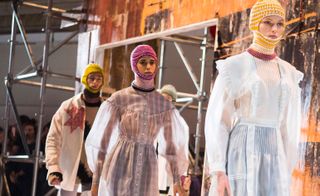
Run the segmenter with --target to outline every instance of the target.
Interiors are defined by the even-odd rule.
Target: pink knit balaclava
[[[144,57],[145,56],[149,56],[153,58],[156,62],[158,61],[157,56],[157,55],[151,46],[147,45],[139,45],[132,51],[130,59],[131,63],[131,68],[134,73],[139,77],[142,79],[147,80],[155,79],[154,78],[156,74],[156,70],[152,75],[146,75],[138,71],[137,64],[140,58]]]

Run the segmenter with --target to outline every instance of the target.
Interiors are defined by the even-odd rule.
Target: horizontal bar
[[[155,39],[175,34],[177,34],[194,30],[210,26],[213,26],[218,24],[218,18],[215,18],[197,23],[191,24],[184,26],[159,32],[152,33],[136,37],[123,40],[115,42],[103,44],[101,45],[96,48],[98,50],[103,50],[117,47],[145,41]]]
[[[70,91],[74,92],[75,90],[75,88],[74,87],[70,87],[59,85],[50,84],[46,84],[46,87],[49,88],[63,90]],[[37,86],[41,86],[41,82],[30,81],[26,80],[19,80],[18,83],[23,84]]]

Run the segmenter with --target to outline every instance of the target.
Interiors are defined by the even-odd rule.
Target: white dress
[[[188,127],[178,112],[170,102],[166,101],[162,95],[155,91],[151,92],[142,92],[129,87],[115,93],[106,101],[101,105],[91,130],[86,141],[86,153],[89,166],[94,173],[100,160],[103,164],[99,186],[99,196],[153,196],[159,194],[158,181],[158,174],[157,159],[154,144],[156,139],[159,143],[158,151],[161,156],[165,157],[171,168],[171,173],[175,183],[179,180],[181,175],[187,172],[188,164],[188,137],[189,139]]]
[[[272,61],[264,61],[257,59],[248,53],[248,51],[224,60],[217,61],[217,68],[219,72],[213,88],[209,102],[205,125],[206,149],[208,165],[211,176],[217,171],[225,171],[228,177],[233,196],[255,196],[260,195],[285,196],[289,194],[291,172],[296,161],[298,142],[300,131],[300,110],[301,90],[298,84],[304,75],[296,70],[293,66],[277,57]],[[216,182],[212,182],[209,195],[215,195]]]

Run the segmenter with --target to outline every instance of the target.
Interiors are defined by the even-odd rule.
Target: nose
[[[271,32],[275,32],[274,33],[278,31],[278,28],[276,24],[274,25],[273,25],[271,30],[273,31]]]
[[[149,69],[151,68],[151,63],[147,63],[147,64],[146,68]]]

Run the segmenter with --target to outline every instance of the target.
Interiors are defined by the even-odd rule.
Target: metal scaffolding
[[[76,80],[75,76],[71,76],[63,74],[48,72],[48,60],[50,56],[67,43],[79,33],[78,29],[56,46],[50,49],[50,38],[52,33],[51,28],[51,21],[53,17],[74,22],[76,22],[79,30],[85,26],[84,20],[77,20],[61,15],[61,13],[73,13],[73,11],[69,11],[56,8],[53,7],[53,1],[49,0],[46,6],[35,3],[11,0],[12,15],[11,36],[9,41],[10,43],[10,48],[8,68],[8,72],[5,78],[6,96],[6,102],[4,118],[5,132],[0,162],[0,170],[1,174],[0,183],[0,193],[2,193],[4,187],[8,195],[11,195],[8,186],[5,170],[7,161],[16,162],[33,163],[32,196],[36,195],[37,176],[38,172],[39,164],[43,163],[43,157],[40,153],[40,142],[43,123],[45,102],[46,88],[74,91],[74,88],[70,87],[52,84],[48,84],[47,81],[48,76]],[[27,144],[25,133],[23,131],[13,93],[11,88],[15,84],[22,84],[36,86],[40,86],[40,93],[39,100],[40,104],[38,124],[38,128],[36,138],[35,152],[32,156]],[[46,22],[44,30],[45,34],[45,42],[43,48],[43,55],[39,59],[35,60],[31,45],[28,41],[26,31],[23,25],[19,11],[22,6],[29,6],[40,9],[46,10]],[[7,149],[9,126],[9,121],[10,111],[12,111],[16,122],[19,135],[26,155],[7,155]],[[13,74],[13,70],[15,55],[15,51],[17,30],[19,30],[30,63],[26,68],[16,75]],[[27,80],[37,77],[40,78],[41,82],[36,82]]]
[[[7,75],[5,79],[6,95],[6,103],[4,119],[5,130],[4,145],[7,144],[8,139],[10,110],[12,111],[16,122],[18,130],[26,155],[22,156],[7,155],[7,146],[3,145],[0,162],[0,170],[2,178],[0,178],[0,193],[3,189],[3,185],[10,196],[10,194],[5,173],[6,162],[10,161],[34,163],[33,171],[32,196],[36,196],[36,190],[37,176],[39,165],[43,162],[43,158],[39,151],[40,147],[40,139],[43,125],[44,111],[45,104],[44,100],[47,88],[74,91],[73,87],[50,84],[47,83],[47,77],[56,77],[76,80],[76,77],[62,74],[54,73],[48,71],[48,60],[50,55],[54,53],[79,33],[79,30],[75,31],[63,41],[56,46],[50,49],[51,23],[52,18],[60,18],[57,13],[61,13],[61,9],[53,8],[53,0],[48,0],[48,6],[28,3],[28,5],[16,0],[12,2],[12,22],[10,42],[10,52]],[[177,93],[180,98],[189,98],[185,104],[181,105],[180,111],[190,106],[193,101],[197,101],[197,119],[196,132],[194,136],[195,140],[195,145],[194,149],[195,155],[195,159],[193,162],[193,170],[194,174],[201,174],[201,170],[199,165],[200,151],[200,141],[203,131],[203,103],[207,100],[207,96],[204,90],[204,78],[207,48],[215,49],[214,45],[208,42],[208,27],[217,25],[217,19],[197,23],[169,31],[149,34],[144,36],[122,41],[99,46],[95,52],[98,53],[104,52],[104,50],[153,39],[161,39],[158,85],[158,89],[162,86],[163,78],[163,63],[165,51],[165,42],[173,42],[176,49],[183,62],[186,69],[197,91],[193,94],[181,92]],[[40,95],[39,99],[40,103],[39,121],[36,139],[35,155],[31,155],[30,151],[27,145],[25,133],[23,132],[12,89],[12,84],[22,84],[36,86],[40,87]],[[19,7],[24,5],[27,6],[33,6],[40,9],[46,9],[45,42],[43,48],[43,56],[35,61],[32,49],[28,41],[26,32],[19,14]],[[26,68],[17,75],[13,75],[13,71],[17,29],[20,32],[30,63]],[[183,53],[183,49],[180,43],[196,45],[202,50],[200,77],[195,74],[192,67]],[[185,32],[198,29],[204,29],[202,38],[189,36],[170,36]],[[79,29],[83,29],[85,20],[76,20]],[[64,20],[68,19],[75,23],[75,18],[69,18],[65,16],[59,16]],[[29,81],[28,79],[39,77],[41,82]]]

